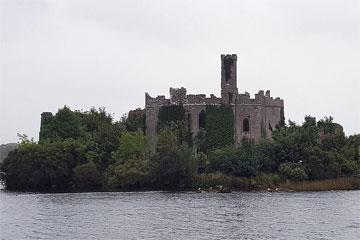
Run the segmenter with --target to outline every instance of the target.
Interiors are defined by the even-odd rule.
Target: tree
[[[196,167],[195,160],[191,148],[184,144],[180,144],[177,138],[176,134],[166,127],[164,130],[159,133],[158,139],[155,153],[150,162],[150,168],[154,181],[157,186],[164,188],[175,189],[180,186],[184,187],[190,185],[192,176],[196,171]]]
[[[7,187],[23,189],[30,188],[35,189],[52,188],[63,189],[71,187],[73,183],[72,175],[73,171],[72,170],[78,165],[86,162],[84,151],[84,146],[78,142],[69,139],[65,141],[57,141],[55,142],[43,141],[41,145],[31,141],[21,143],[17,149],[9,154],[1,166],[2,171],[6,172],[6,181]]]
[[[142,159],[144,158],[145,150],[146,139],[142,132],[125,132],[122,136],[120,141],[120,145],[116,151],[112,153],[112,158],[113,162],[117,162],[121,161],[122,162],[129,159]]]
[[[101,174],[97,169],[96,165],[92,162],[87,163],[76,166],[73,170],[73,177],[74,185],[76,188],[85,189],[96,189],[100,187],[101,186],[102,178]]]
[[[302,181],[307,179],[308,177],[305,169],[301,163],[297,163],[289,162],[290,163],[286,163],[280,164],[279,169],[279,173],[284,177],[287,179],[297,181]]]

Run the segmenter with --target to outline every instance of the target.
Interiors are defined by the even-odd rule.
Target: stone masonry
[[[284,109],[284,101],[278,97],[274,99],[270,94],[269,89],[266,93],[262,90],[255,94],[255,98],[250,98],[249,93],[239,94],[237,86],[237,54],[227,55],[222,54],[221,57],[221,99],[212,94],[208,97],[204,94],[187,94],[187,90],[183,87],[179,88],[170,88],[170,99],[165,98],[165,96],[157,96],[155,99],[145,92],[146,131],[147,140],[156,140],[159,109],[164,106],[175,105],[183,105],[186,111],[187,116],[190,121],[190,130],[196,135],[199,130],[199,115],[203,110],[205,111],[207,105],[213,105],[230,104],[234,112],[234,137],[235,143],[239,144],[244,136],[253,139],[258,139],[263,135],[271,138],[271,129],[275,129],[275,127],[281,120]]]

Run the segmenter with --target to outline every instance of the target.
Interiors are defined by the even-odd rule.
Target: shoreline
[[[346,178],[342,178],[321,180],[298,182],[290,182],[280,183],[279,186],[273,187],[272,188],[261,186],[255,186],[242,189],[240,188],[229,188],[230,192],[303,192],[336,191],[341,191],[360,190],[360,177],[348,177]],[[210,193],[229,193],[227,192],[222,192],[215,186],[212,188],[204,188],[194,187],[196,188],[162,189],[151,188],[145,189],[76,189],[30,189],[10,188],[6,188],[6,184],[1,184],[2,187],[0,189],[5,191],[22,193],[26,192],[31,193],[38,193],[42,194],[47,193],[85,193],[102,192],[106,193],[117,192],[187,192]]]

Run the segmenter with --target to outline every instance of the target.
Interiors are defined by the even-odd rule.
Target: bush
[[[113,189],[119,188],[122,189],[137,189],[144,188],[148,183],[150,179],[150,175],[148,163],[147,161],[136,159],[128,159],[127,161],[122,163],[120,162],[114,165],[111,165],[108,170],[107,181],[107,187]]]
[[[279,186],[281,181],[280,180],[280,176],[279,178],[278,174],[266,174],[262,173],[250,179],[250,183],[252,187],[269,188],[274,188]]]
[[[170,130],[171,129],[166,128],[159,134],[157,144],[156,151],[151,159],[150,164],[152,176],[154,181],[158,187],[170,189],[175,189],[179,187],[185,187],[191,185],[191,179],[193,175],[196,171],[196,164],[195,159],[192,153],[192,149],[184,144],[180,144],[175,133]]]
[[[259,155],[254,147],[255,145],[251,142],[247,140],[243,140],[243,142],[240,148],[233,146],[228,146],[223,148],[215,149],[209,153],[209,170],[212,172],[221,172],[226,174],[233,175],[239,177],[251,177],[257,175],[261,167],[260,160],[261,162],[261,156]]]
[[[34,142],[25,142],[19,145],[17,149],[9,154],[2,164],[1,168],[6,174],[6,181],[7,187],[12,188],[24,189],[29,188],[35,189],[48,188],[53,188],[64,189],[73,186],[72,179],[73,168],[78,165],[85,162],[84,146],[75,141],[70,139],[60,142],[55,142],[51,143],[46,141],[41,144],[37,144]]]
[[[326,179],[339,177],[341,173],[341,169],[340,165],[338,161],[338,155],[334,152],[329,152],[321,150],[319,147],[312,147],[314,148],[309,148],[305,150],[304,155],[304,165],[306,168],[309,178],[314,180],[317,179]]]
[[[305,169],[302,165],[301,163],[296,163],[288,162],[290,163],[286,163],[280,164],[279,168],[279,172],[284,178],[295,181],[302,181],[306,180],[308,176],[307,175]]]
[[[92,162],[88,163],[87,163],[76,166],[73,170],[73,175],[74,185],[76,188],[85,189],[95,189],[100,187],[101,185],[102,178],[101,173],[97,170],[96,165]]]
[[[128,159],[136,159],[143,158],[144,156],[146,139],[142,132],[127,132],[122,135],[119,147],[118,148],[114,153],[113,151],[111,155],[114,163],[118,161],[124,161]]]

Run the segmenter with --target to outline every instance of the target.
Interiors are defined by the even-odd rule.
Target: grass
[[[285,189],[297,191],[319,191],[340,190],[360,190],[360,178],[352,177],[343,177],[345,178],[340,178],[324,180],[311,181],[297,182],[292,182],[288,181],[285,183],[280,185],[280,189]]]

